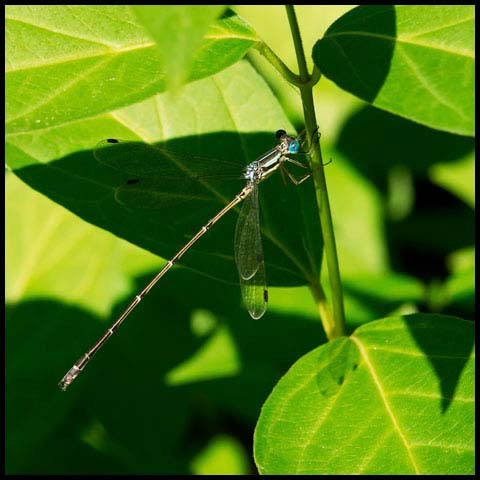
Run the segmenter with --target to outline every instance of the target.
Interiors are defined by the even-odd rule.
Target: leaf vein
[[[426,43],[414,42],[407,41],[400,37],[394,37],[387,35],[375,33],[360,31],[345,31],[339,32],[324,37],[324,39],[330,39],[335,42],[338,42],[334,37],[349,36],[356,36],[370,38],[375,38],[380,39],[399,45],[405,44],[406,45],[411,45],[416,47],[420,46],[425,48],[429,48],[433,50],[439,50],[450,53],[470,58],[475,58],[475,56],[469,52],[467,53],[463,50],[457,50],[449,48],[434,46],[430,44]]]
[[[376,386],[392,424],[404,446],[417,475],[420,471],[404,433],[400,426],[388,401],[386,393],[383,388],[381,382],[369,357],[367,349],[364,346],[361,340],[354,335],[353,334],[350,338],[355,342],[364,360],[372,378]]]
[[[444,105],[448,108],[454,111],[460,117],[465,120],[467,119],[463,112],[459,111],[456,107],[449,102],[437,91],[433,88],[431,84],[429,86],[428,80],[421,72],[418,67],[410,58],[406,52],[403,48],[398,48],[397,50],[404,58],[408,66],[428,93],[429,93],[440,103]]]
[[[32,108],[26,111],[22,112],[22,114],[16,117],[11,118],[10,123],[17,121],[29,115],[30,115],[41,107],[43,107],[56,98],[58,95],[63,94],[70,88],[84,78],[89,76],[90,74],[101,66],[101,63],[94,65],[82,72],[82,74],[74,77],[69,81],[62,85],[62,88],[58,88],[57,91],[53,91],[43,99],[37,103],[32,105]]]

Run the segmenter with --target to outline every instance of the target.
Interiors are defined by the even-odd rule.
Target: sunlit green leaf
[[[227,328],[223,327],[218,329],[212,335],[191,358],[186,360],[167,373],[166,380],[167,384],[172,385],[177,385],[222,377],[237,375],[241,369],[241,362],[233,339]]]
[[[220,5],[135,5],[131,7],[141,23],[157,44],[165,72],[167,85],[173,88],[178,88],[186,79],[195,53],[199,47],[209,27],[227,6]]]
[[[268,474],[474,474],[474,349],[473,323],[448,316],[416,314],[403,317],[391,317],[362,326],[349,338],[338,339],[307,354],[292,367],[277,385],[263,407],[255,434],[255,459],[260,472]]]
[[[194,459],[192,463],[192,469],[194,474],[199,475],[244,475],[249,473],[247,455],[243,447],[235,438],[225,435],[218,435],[212,439],[209,443]]]
[[[177,59],[177,50],[168,49],[168,62],[164,63],[156,45],[127,6],[114,5],[84,6],[17,6],[9,5],[6,10],[6,128],[9,133],[20,133],[57,126],[137,102],[165,90],[166,68]],[[220,71],[240,59],[257,40],[255,34],[242,19],[232,16],[218,21],[205,36],[200,46],[195,48],[188,72],[184,73],[187,52],[183,50],[185,60],[175,75],[181,75],[190,81],[206,77]],[[158,6],[160,10],[174,7]]]
[[[475,14],[473,5],[456,6],[361,6],[347,13],[333,24],[313,48],[313,58],[319,69],[329,78],[346,90],[380,108],[431,127],[465,135],[474,135],[474,66],[475,62],[474,43],[474,26]]]
[[[474,152],[472,152],[455,162],[446,162],[433,165],[429,172],[431,177],[434,182],[442,186],[456,195],[474,208],[475,206],[475,159]]]
[[[472,246],[455,252],[449,256],[448,261],[449,267],[451,274],[443,286],[444,300],[449,306],[455,306],[460,307],[466,312],[470,313],[472,319],[474,318],[475,306],[475,249]]]

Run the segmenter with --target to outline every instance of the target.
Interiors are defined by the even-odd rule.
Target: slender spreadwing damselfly
[[[227,213],[239,203],[243,202],[237,222],[234,244],[234,254],[239,275],[243,301],[252,318],[260,319],[266,311],[268,296],[259,218],[258,185],[278,169],[285,173],[294,184],[298,185],[309,177],[311,173],[307,173],[298,180],[285,168],[285,163],[291,163],[304,168],[308,167],[287,155],[300,153],[300,140],[296,137],[290,136],[282,129],[275,133],[279,144],[246,166],[241,177],[247,182],[243,189],[193,236],[165,265],[162,269],[132,300],[126,309],[96,343],[84,354],[83,354],[59,382],[60,389],[65,390],[79,374],[94,355],[153,287],[193,245]],[[111,139],[103,142],[94,155],[103,163],[109,163],[123,143],[117,140]],[[117,191],[118,201],[122,202],[122,195],[131,194],[138,179],[130,179],[122,190]],[[185,175],[192,177],[194,172],[184,171]]]

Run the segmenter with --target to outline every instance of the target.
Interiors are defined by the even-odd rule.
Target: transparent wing
[[[141,142],[125,141],[117,139],[107,139],[98,143],[94,151],[94,155],[97,161],[102,164],[136,178],[162,179],[169,178],[177,179],[185,177],[198,178],[210,178],[214,177],[227,178],[241,178],[244,165],[236,161],[225,161],[214,158],[202,157],[193,153],[189,154],[160,144],[150,144]]]
[[[226,180],[243,180],[242,172],[244,167],[237,162],[230,162],[220,161],[214,158],[200,157],[165,148],[162,144],[148,144],[140,142],[124,141],[116,139],[109,139],[99,142],[94,151],[94,156],[99,163],[124,174],[125,180],[115,190],[115,198],[117,202],[128,207],[146,209],[158,209],[172,207],[181,204],[185,205],[189,202],[212,201],[218,188],[222,187]]]
[[[266,280],[265,265],[263,261],[259,265],[257,272],[254,276],[247,280],[240,277],[240,282],[243,301],[246,308],[253,319],[257,319],[261,318],[267,309],[268,295]]]
[[[259,219],[258,188],[255,184],[250,195],[245,199],[237,222],[234,247],[236,264],[239,272],[241,290],[244,303],[252,318],[257,319],[261,318],[266,310],[268,298],[265,269]]]
[[[131,180],[117,187],[114,194],[115,200],[121,204],[131,208],[139,208],[143,210],[153,210],[169,208],[174,208],[189,204],[194,208],[198,208],[199,202],[210,203],[215,200],[211,193],[201,183],[192,181],[187,178],[183,179],[170,179],[161,181],[148,179],[141,179]]]
[[[241,280],[248,280],[254,276],[263,262],[263,250],[261,238],[259,218],[258,193],[258,186],[255,184],[249,196],[244,201],[239,216],[236,227],[234,247],[235,259]]]

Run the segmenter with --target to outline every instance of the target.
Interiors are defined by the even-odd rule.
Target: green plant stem
[[[301,80],[299,76],[292,72],[278,56],[271,50],[269,46],[262,41],[255,44],[256,50],[268,60],[274,68],[276,68],[283,77],[293,84],[299,86]]]
[[[323,161],[319,141],[319,135],[315,135],[317,127],[313,98],[313,86],[320,77],[318,70],[314,69],[313,76],[309,75],[294,6],[287,5],[286,9],[296,53],[299,70],[300,81],[297,85],[300,90],[302,101],[307,135],[310,142],[310,156],[320,220],[324,243],[325,252],[332,295],[333,321],[329,313],[329,309],[323,304],[327,302],[319,284],[315,286],[311,285],[311,289],[320,311],[327,338],[331,339],[345,335],[345,326],[343,302],[343,290],[340,275],[334,232],[323,165]]]

